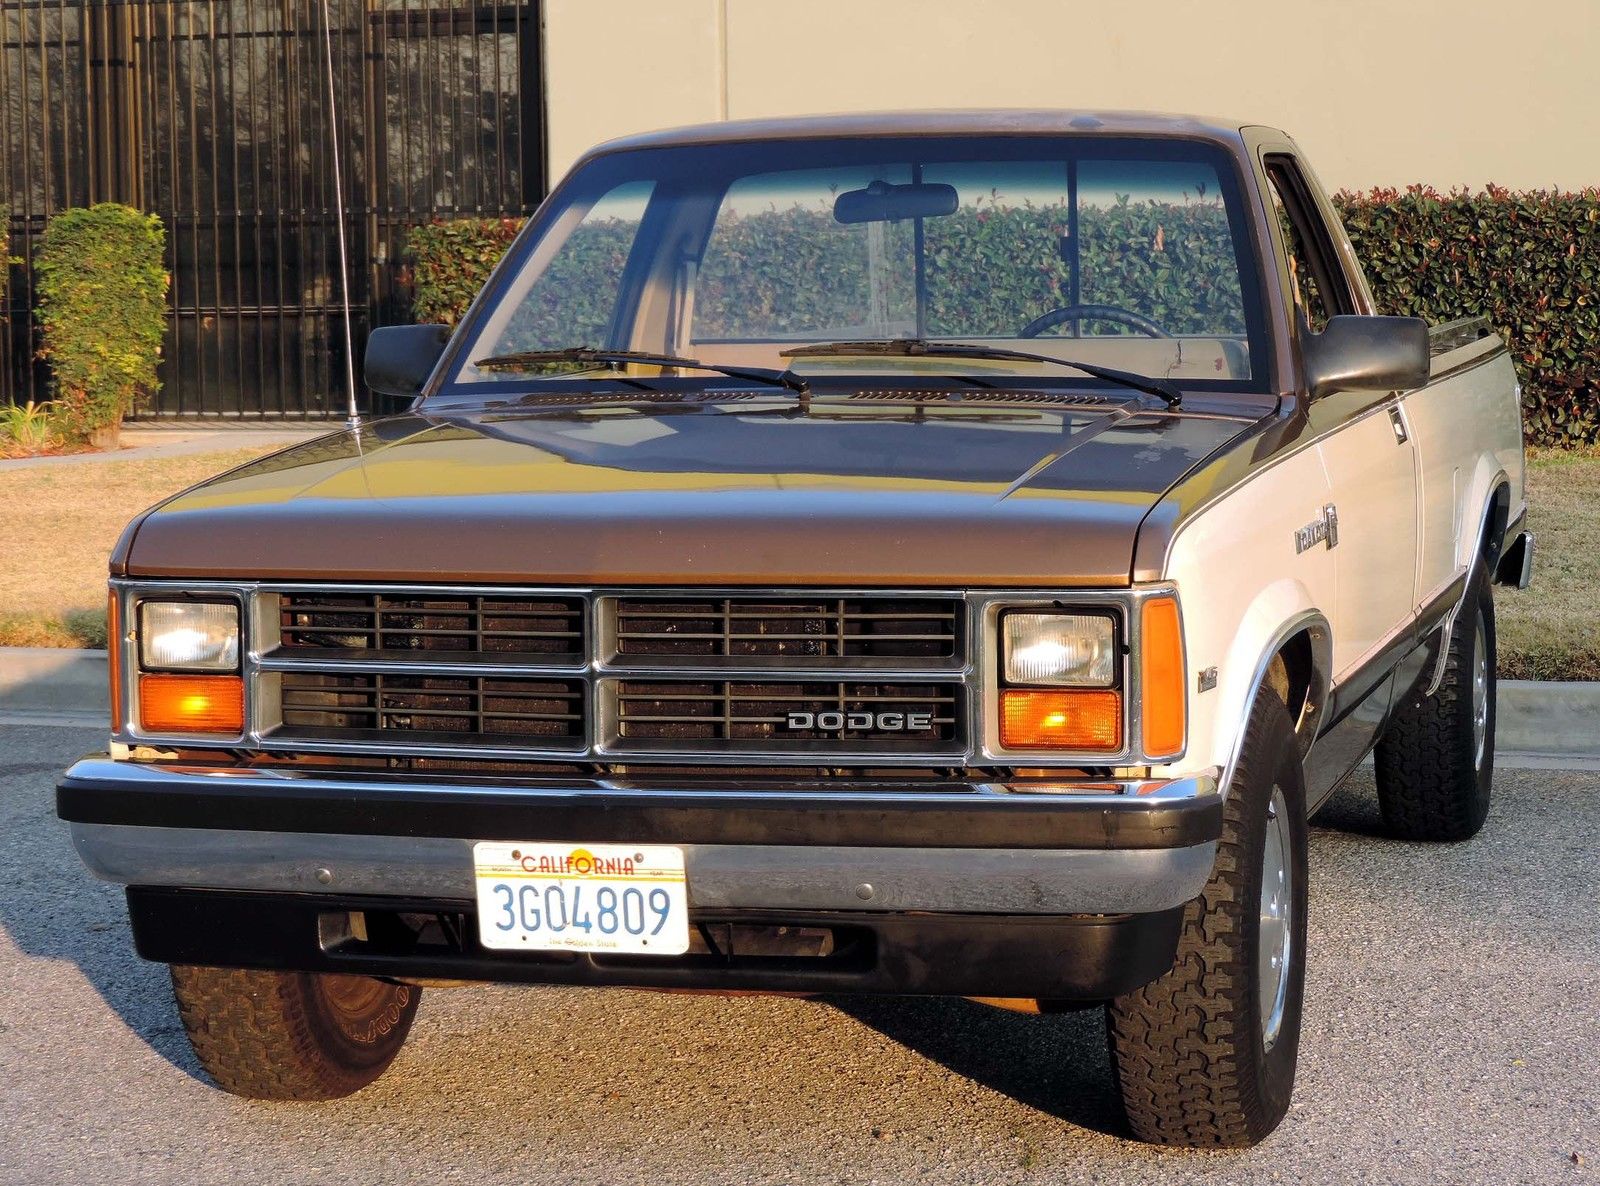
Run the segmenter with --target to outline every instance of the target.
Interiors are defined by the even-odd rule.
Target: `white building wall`
[[[1281,126],[1296,137],[1333,188],[1412,184],[1579,188],[1600,183],[1600,0],[1529,0],[1509,8],[1502,0],[1138,0],[1089,4],[1075,0],[545,0],[549,158],[554,180],[591,144],[614,135],[708,120],[819,112],[945,107],[1094,107],[1195,112]]]

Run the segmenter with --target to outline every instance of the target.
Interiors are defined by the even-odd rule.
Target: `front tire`
[[[1194,1147],[1242,1147],[1258,1143],[1274,1129],[1288,1110],[1296,1068],[1304,988],[1307,906],[1307,828],[1302,768],[1287,710],[1276,692],[1263,688],[1253,705],[1224,810],[1224,829],[1213,874],[1200,897],[1186,906],[1176,964],[1163,977],[1108,1004],[1108,1040],[1125,1113],[1134,1135],[1149,1143]]]
[[[1380,810],[1386,826],[1393,835],[1409,841],[1448,842],[1467,840],[1483,827],[1490,805],[1495,750],[1496,638],[1492,591],[1486,568],[1479,567],[1450,635],[1442,682],[1431,697],[1414,690],[1398,710],[1375,750],[1375,771]]]
[[[246,1098],[282,1100],[327,1100],[349,1095],[381,1076],[399,1052],[413,1023],[422,990],[365,976],[245,970],[173,965],[170,970],[179,1013],[199,1063],[221,1089]]]

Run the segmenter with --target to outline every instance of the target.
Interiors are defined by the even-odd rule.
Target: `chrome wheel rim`
[[[1474,767],[1477,771],[1482,769],[1486,751],[1488,732],[1489,677],[1484,619],[1481,611],[1477,614],[1475,626],[1472,700],[1474,745],[1475,749]]]
[[[1260,1002],[1263,1050],[1270,1050],[1279,1036],[1285,1013],[1292,948],[1292,919],[1293,883],[1289,856],[1291,849],[1287,804],[1282,791],[1275,787],[1269,805],[1263,847],[1258,933],[1258,998]]]

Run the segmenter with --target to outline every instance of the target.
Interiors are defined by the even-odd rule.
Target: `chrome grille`
[[[310,671],[288,671],[281,675],[281,710],[284,729],[310,736],[394,735],[443,736],[453,740],[480,738],[503,742],[521,738],[543,745],[566,743],[577,745],[584,741],[586,686],[579,680],[360,673],[329,674]]]
[[[614,715],[614,749],[619,751],[713,744],[732,749],[752,748],[811,752],[832,747],[861,751],[913,750],[926,753],[946,752],[959,740],[961,720],[961,688],[955,683],[897,683],[850,681],[670,681],[627,679],[608,684],[606,701]]]
[[[427,594],[420,595],[332,592],[284,593],[279,600],[281,647],[288,650],[327,650],[414,651],[488,655],[579,656],[585,651],[584,602],[578,598]]]
[[[901,667],[946,664],[959,655],[964,604],[957,598],[794,597],[780,598],[730,597],[682,598],[620,597],[611,602],[615,656],[621,663],[649,657],[690,662],[705,660],[778,660],[782,667],[819,666],[835,660],[884,660]]]
[[[385,755],[390,758],[587,761],[636,768],[658,762],[770,765],[805,763],[870,767],[958,764],[972,752],[969,603],[965,595],[909,591],[573,590],[394,586],[336,589],[296,585],[258,589],[253,667],[258,682],[253,733],[262,749],[300,753]]]

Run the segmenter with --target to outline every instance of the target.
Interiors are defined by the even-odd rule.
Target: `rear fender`
[[[1470,477],[1460,513],[1463,518],[1456,539],[1456,570],[1471,572],[1482,556],[1491,567],[1497,562],[1504,543],[1504,531],[1518,509],[1511,506],[1511,487],[1507,473],[1492,456],[1482,456]]]

